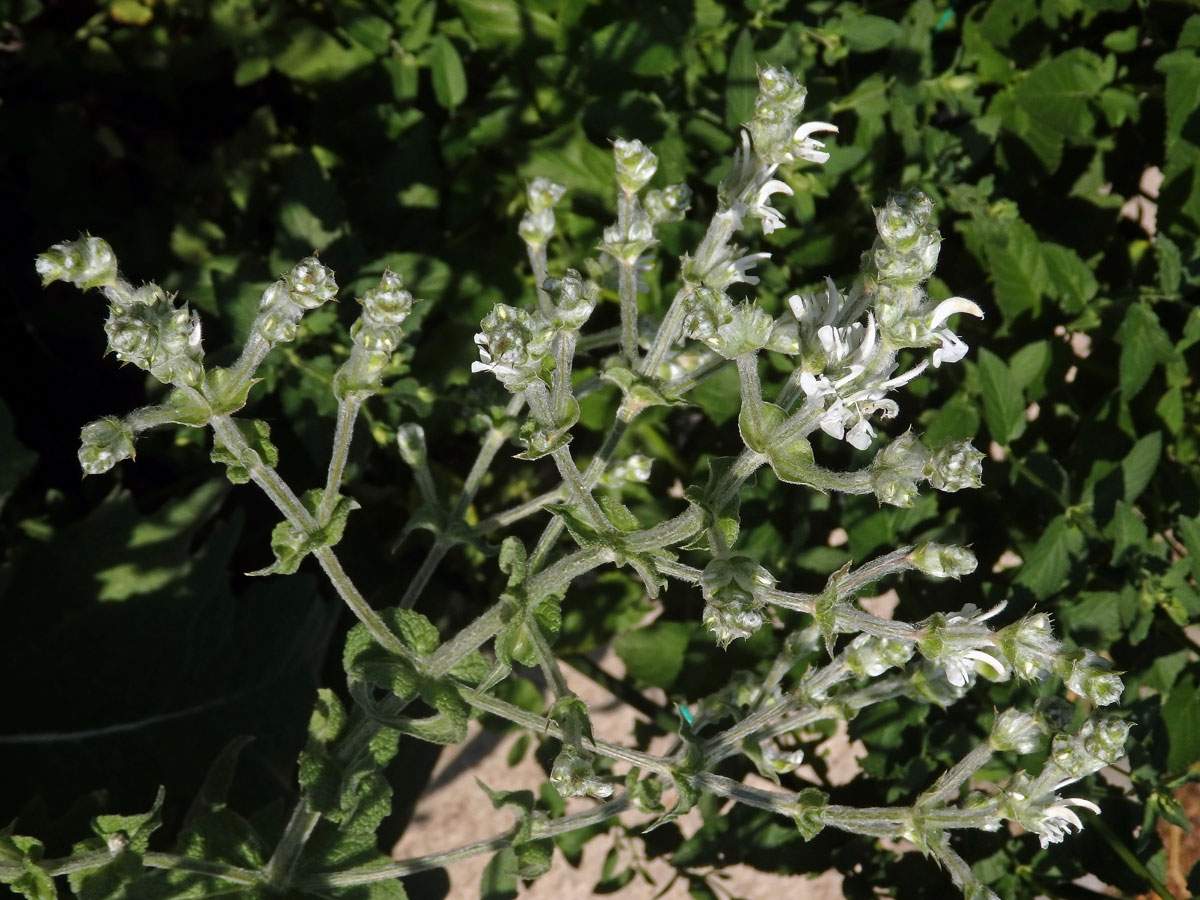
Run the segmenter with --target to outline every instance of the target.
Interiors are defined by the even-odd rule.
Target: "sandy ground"
[[[492,836],[512,825],[511,813],[496,809],[474,780],[478,778],[494,790],[538,789],[546,777],[529,750],[516,766],[508,766],[507,755],[521,734],[497,735],[472,722],[466,743],[443,752],[426,791],[418,803],[412,822],[392,853],[398,859],[438,852]],[[841,897],[840,876],[832,872],[813,878],[774,876],[737,864],[723,869],[714,880],[731,896],[745,900],[771,900],[783,896],[800,900],[830,900]],[[586,843],[580,868],[572,868],[556,850],[553,868],[527,888],[522,888],[521,896],[530,900],[560,900],[591,895],[612,840],[600,835]],[[629,743],[638,713],[613,699],[605,690],[568,667],[563,668],[570,687],[588,703],[596,736]],[[687,882],[681,879],[669,884],[676,870],[662,860],[641,861],[654,884],[637,877],[612,896],[626,899],[659,897],[668,900],[687,900]],[[473,900],[479,896],[480,876],[492,854],[483,854],[452,864],[447,870],[451,881],[450,900]],[[835,782],[849,780],[857,770],[854,749],[836,737],[821,747],[819,752],[828,757]],[[685,835],[693,833],[702,823],[695,810],[678,821]],[[615,676],[624,674],[620,659],[609,652],[599,663]],[[571,811],[585,808],[593,802],[586,799],[572,801]],[[646,815],[630,811],[627,822],[645,821]],[[666,750],[652,746],[651,752]]]

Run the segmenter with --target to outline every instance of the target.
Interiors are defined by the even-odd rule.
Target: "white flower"
[[[771,254],[767,252],[760,252],[743,256],[730,263],[729,284],[741,282],[756,286],[760,281],[759,277],[747,274],[750,269],[754,267],[761,261],[770,259]]]
[[[795,158],[802,159],[821,164],[825,163],[830,155],[824,148],[823,142],[812,139],[810,135],[815,132],[827,132],[838,133],[838,128],[830,123],[818,122],[807,122],[798,127],[793,136],[793,154]]]
[[[948,682],[955,687],[963,687],[974,678],[977,664],[981,664],[996,672],[995,680],[1002,680],[1008,677],[1008,671],[1003,662],[981,648],[993,645],[994,639],[987,627],[980,624],[1002,612],[1006,604],[1002,602],[983,614],[971,603],[957,613],[945,617],[943,623],[932,625],[927,636],[917,643],[923,655],[944,671]]]
[[[835,329],[829,325],[820,330],[830,329],[830,347],[837,352],[846,351],[847,355],[842,357],[843,364],[848,365],[847,374],[833,382],[824,374],[815,376],[805,371],[799,378],[801,388],[809,398],[834,397],[818,424],[826,433],[838,440],[844,439],[857,449],[866,449],[876,434],[866,417],[877,412],[884,418],[894,418],[898,413],[898,403],[885,398],[886,393],[918,376],[927,365],[924,361],[904,374],[855,391],[845,390],[850,383],[859,379],[866,367],[864,363],[874,342],[873,318],[869,318],[866,330],[858,323],[848,329]],[[860,336],[854,329],[863,331]]]
[[[782,193],[788,196],[792,196],[794,192],[788,185],[781,181],[773,179],[768,181],[759,188],[752,203],[748,207],[748,214],[761,219],[763,233],[769,234],[778,229],[785,227],[785,221],[783,215],[769,205],[768,201],[773,193]]]
[[[1004,678],[1005,670],[1002,664],[993,656],[983,651],[976,649],[962,650],[958,655],[946,658],[942,663],[949,683],[956,687],[964,687],[975,674],[975,663],[982,663],[993,669],[999,678]]]
[[[1053,797],[1054,805],[1047,806],[1032,824],[1031,830],[1039,834],[1040,845],[1044,850],[1051,843],[1059,843],[1071,830],[1082,831],[1083,823],[1070,807],[1074,806],[1086,809],[1097,814],[1101,812],[1100,808],[1090,801],[1080,798],[1070,798],[1064,799]]]
[[[938,304],[933,311],[927,327],[941,343],[941,347],[933,352],[932,362],[934,367],[939,367],[942,362],[954,363],[960,361],[966,354],[969,346],[948,328],[939,328],[952,314],[966,313],[982,319],[984,314],[981,308],[973,302],[961,297],[952,297]]]
[[[822,326],[833,325],[837,320],[845,304],[843,295],[839,292],[831,278],[826,277],[826,287],[824,292],[819,294],[796,294],[791,296],[787,302],[798,323],[807,331],[814,332]]]

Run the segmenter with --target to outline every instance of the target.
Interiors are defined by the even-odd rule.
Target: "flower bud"
[[[1111,670],[1111,663],[1091,651],[1083,650],[1073,652],[1060,659],[1059,673],[1068,687],[1076,693],[1099,705],[1109,705],[1119,701],[1124,688],[1119,675]]]
[[[1085,748],[1091,755],[1100,760],[1106,765],[1112,765],[1124,757],[1126,740],[1131,727],[1129,723],[1111,716],[1104,715],[1093,718],[1081,731]]]
[[[630,483],[644,483],[649,481],[653,459],[638,453],[612,464],[601,478],[601,483],[606,487],[613,489],[618,489]]]
[[[657,157],[640,140],[626,141],[617,139],[613,144],[617,182],[622,191],[629,193],[635,193],[641,190],[650,180],[657,168]]]
[[[991,730],[989,741],[992,748],[997,751],[1024,754],[1032,752],[1039,746],[1043,729],[1034,717],[1026,713],[1013,709],[1008,709],[998,715]]]
[[[638,258],[656,243],[652,221],[641,205],[635,200],[632,204],[624,227],[615,224],[604,229],[602,241],[598,248],[620,262],[632,265],[637,263]]]
[[[305,259],[295,265],[282,279],[289,293],[291,301],[306,310],[315,309],[336,296],[338,288],[332,270],[325,266],[314,256]]]
[[[96,237],[87,236],[75,241],[57,244],[37,257],[35,265],[44,286],[56,281],[68,281],[83,290],[108,286],[117,280],[117,261],[111,246],[105,241]]]
[[[866,257],[877,287],[916,288],[930,277],[935,267],[939,253],[941,236],[932,220],[933,203],[922,191],[892,194],[885,206],[876,212],[878,238]],[[899,306],[903,312],[917,313],[924,296],[911,296],[903,291],[897,294],[881,291],[877,306],[880,326],[890,331],[898,326],[893,320],[905,317],[891,307]]]
[[[1124,746],[1130,728],[1129,724],[1112,716],[1100,715],[1084,722],[1076,734],[1057,734],[1051,746],[1050,759],[1061,775],[1073,780],[1080,779],[1120,760],[1125,754]]]
[[[776,583],[771,573],[746,556],[714,557],[702,572],[700,586],[707,603],[702,615],[702,623],[713,632],[722,647],[726,647],[734,639],[751,637],[763,623],[762,610],[766,602],[766,594]]]
[[[1053,634],[1050,616],[1044,613],[1036,613],[1028,616],[1002,629],[998,634],[999,646],[1012,669],[1020,678],[1033,679],[1053,670],[1061,645]]]
[[[890,668],[904,666],[915,653],[916,647],[914,643],[898,641],[866,634],[859,634],[846,649],[846,664],[859,677],[875,677]]]
[[[913,506],[919,493],[918,484],[923,469],[928,459],[928,451],[910,429],[892,441],[877,453],[869,468],[872,489],[880,503],[907,508]]]
[[[683,325],[686,336],[691,339],[698,340],[710,345],[717,340],[718,331],[733,320],[733,305],[731,299],[722,291],[701,285],[695,288],[684,300],[684,316]]]
[[[362,315],[351,328],[351,337],[356,345],[369,353],[380,354],[381,358],[377,361],[380,368],[385,365],[399,343],[403,333],[400,327],[411,312],[413,301],[412,294],[403,289],[403,282],[399,275],[389,270],[385,270],[378,286],[367,290],[359,301],[363,309]],[[377,389],[374,378],[366,379]]]
[[[611,785],[598,779],[594,771],[592,755],[573,746],[564,745],[554,762],[551,769],[550,782],[562,797],[575,797],[588,796],[602,800],[611,796],[614,789]]]
[[[915,503],[919,493],[916,479],[902,470],[873,468],[871,475],[872,489],[879,503],[904,508],[911,508]]]
[[[1041,723],[1049,732],[1061,732],[1070,727],[1074,719],[1075,713],[1075,706],[1061,696],[1050,696],[1039,699],[1035,705],[1035,713]]]
[[[554,324],[558,327],[576,331],[584,325],[593,311],[598,298],[599,288],[594,282],[584,280],[575,269],[568,269],[563,278],[547,278],[543,286],[546,291],[552,295],[556,307],[555,311]]]
[[[683,220],[690,207],[692,194],[690,187],[683,183],[678,183],[659,190],[649,190],[644,198],[644,206],[652,223],[658,224]]]
[[[185,306],[175,307],[160,286],[151,283],[132,291],[110,293],[110,311],[105,326],[110,348],[122,362],[130,362],[147,371],[163,383],[177,383],[192,386],[199,384],[203,377],[200,317]]]
[[[792,141],[796,126],[796,119],[803,109],[807,92],[791,73],[781,68],[767,67],[758,71],[759,92],[756,98],[753,120],[747,125],[753,142],[755,153],[770,164],[777,165],[794,161],[792,154]]]
[[[784,774],[791,773],[803,763],[805,756],[803,749],[798,749],[791,751],[781,750],[774,741],[768,740],[760,744],[764,760],[771,770],[778,774]]]
[[[303,313],[303,308],[292,301],[285,282],[281,280],[273,283],[265,290],[260,300],[259,311],[253,324],[254,330],[266,341],[272,345],[293,340],[296,336],[298,323]]]
[[[708,346],[727,359],[732,359],[764,348],[771,340],[775,323],[773,318],[754,302],[746,301],[731,308],[729,321],[717,328],[716,335],[703,339]]]
[[[305,311],[314,309],[336,296],[338,290],[333,271],[323,265],[313,256],[303,260],[265,290],[260,300],[258,313],[252,327],[261,338],[271,345],[295,340],[299,322]]]
[[[907,557],[918,570],[934,577],[958,579],[973,572],[977,566],[977,559],[969,549],[959,546],[928,542],[917,546]]]
[[[549,351],[554,333],[553,325],[540,314],[498,303],[481,322],[482,331],[474,337],[479,349],[481,360],[472,364],[472,372],[491,371],[511,392],[521,391],[539,377],[542,362]]]
[[[537,177],[527,185],[527,196],[528,210],[518,225],[518,233],[526,244],[537,247],[544,247],[553,235],[556,221],[553,209],[562,199],[566,190],[564,186],[555,183],[543,177]]]
[[[374,324],[400,327],[411,312],[413,304],[413,297],[404,287],[402,277],[386,268],[377,287],[368,289],[360,300],[364,313]]]
[[[566,192],[565,186],[557,184],[544,177],[537,177],[527,184],[527,199],[529,210],[536,213],[552,209],[562,200]]]
[[[926,232],[933,213],[933,201],[919,189],[904,193],[893,193],[884,207],[876,211],[876,222],[878,234],[885,245],[897,251],[905,251],[911,249]]]
[[[396,438],[399,451],[406,464],[414,469],[423,468],[427,463],[427,451],[424,430],[419,424],[409,422],[401,424],[397,430]]]
[[[92,475],[104,473],[121,461],[134,456],[133,432],[125,423],[114,417],[106,417],[86,425],[81,431],[81,445],[77,456],[85,475]]]
[[[934,451],[925,468],[925,475],[936,489],[947,492],[954,492],[967,488],[979,488],[982,484],[982,461],[984,454],[976,449],[971,443],[965,442],[946,444]]]

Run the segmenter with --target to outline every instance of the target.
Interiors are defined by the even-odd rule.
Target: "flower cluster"
[[[770,67],[758,71],[759,92],[752,121],[742,133],[742,145],[735,153],[732,171],[721,186],[720,198],[723,205],[733,211],[738,221],[746,217],[759,219],[766,234],[785,226],[783,216],[770,205],[770,197],[778,192],[790,197],[794,192],[786,183],[773,177],[778,167],[801,160],[822,163],[829,158],[821,143],[811,136],[819,132],[837,132],[836,126],[825,122],[798,123],[806,98],[806,91],[787,70]]]
[[[578,330],[586,323],[595,307],[598,297],[599,287],[591,281],[585,281],[575,269],[568,269],[562,278],[548,278],[542,286],[554,299],[554,317],[553,324],[556,330]]]
[[[566,188],[543,177],[539,177],[532,180],[527,186],[527,197],[528,209],[521,221],[518,230],[521,237],[527,244],[543,248],[553,235],[555,228],[555,219],[554,208],[564,197]]]
[[[373,393],[379,389],[382,372],[403,337],[402,326],[412,309],[414,297],[404,288],[401,276],[386,269],[377,286],[366,291],[359,301],[364,311],[351,328],[351,337],[354,344],[349,358],[340,368],[335,377],[335,391],[340,396],[350,392],[362,392]]]
[[[822,405],[821,429],[861,450],[868,447],[875,433],[869,417],[877,412],[886,419],[897,415],[898,405],[885,395],[921,374],[929,364],[925,360],[896,376],[898,350],[940,343],[932,358],[933,366],[962,359],[967,346],[944,324],[949,316],[960,312],[983,316],[977,304],[955,297],[935,305],[928,303],[922,285],[934,272],[941,237],[931,223],[932,203],[921,191],[893,195],[877,215],[878,236],[875,248],[865,256],[864,280],[846,296],[827,278],[823,292],[793,295],[788,302],[797,322],[800,360],[797,379],[808,401]],[[858,321],[865,310],[866,322]]]
[[[539,313],[498,303],[481,323],[481,331],[475,337],[481,359],[472,364],[472,372],[490,371],[511,391],[522,391],[540,376],[542,363],[550,349],[554,333],[554,325]]]
[[[333,271],[319,262],[316,257],[309,257],[296,265],[291,270],[269,286],[262,296],[252,329],[269,345],[295,340],[299,322],[305,312],[317,308],[336,296],[338,288]]]

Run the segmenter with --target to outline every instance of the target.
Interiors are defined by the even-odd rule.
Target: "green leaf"
[[[994,287],[996,301],[1006,320],[1014,320],[1027,311],[1037,315],[1040,311],[1042,298],[1052,284],[1040,239],[1030,226],[1019,218],[984,229],[985,253]]]
[[[398,731],[426,741],[445,745],[462,743],[466,737],[469,708],[454,686],[440,680],[429,679],[422,683],[420,690],[422,700],[439,711],[437,715],[421,719],[397,718],[393,724]]]
[[[340,80],[353,71],[372,62],[375,56],[364,47],[357,45],[346,46],[330,34],[313,25],[297,21],[282,50],[272,58],[272,64],[282,74],[297,81],[309,83],[316,83]]]
[[[273,529],[271,544],[276,557],[275,564],[246,574],[257,576],[276,574],[291,574],[297,571],[305,556],[317,549],[335,546],[341,539],[349,513],[360,506],[355,500],[339,495],[327,522],[322,525],[318,524],[311,532],[303,531],[285,520]],[[317,519],[322,501],[323,490],[314,489],[305,493],[301,499],[303,505],[313,517]]]
[[[339,191],[334,185],[327,155],[316,152],[321,148],[311,148],[296,155],[287,167],[279,207],[279,223],[282,233],[292,240],[283,242],[282,247],[291,255],[298,257],[325,250],[348,231],[346,206]]]
[[[1042,241],[1041,246],[1042,256],[1050,282],[1050,293],[1063,302],[1065,308],[1073,312],[1079,312],[1098,294],[1099,284],[1091,268],[1070,248],[1055,243]]]
[[[758,405],[757,410],[751,409],[748,404],[743,404],[738,420],[739,430],[744,441],[749,448],[760,453],[766,453],[770,447],[773,435],[788,419],[787,413],[781,408],[774,404],[763,402]]]
[[[225,464],[228,468],[226,474],[230,482],[236,484],[247,483],[250,479],[250,468],[257,466],[265,466],[273,468],[278,464],[278,451],[270,440],[270,430],[267,423],[261,420],[234,419],[234,423],[241,433],[248,446],[245,456],[236,455],[224,445],[214,432],[213,447],[209,457],[213,462]]]
[[[23,868],[21,874],[0,876],[0,882],[10,885],[13,890],[31,900],[56,900],[57,896],[54,879],[37,864],[43,857],[43,844],[35,838],[11,834],[10,827],[0,834],[0,862]]]
[[[412,664],[381,646],[373,637],[365,624],[359,623],[354,626],[347,635],[343,656],[343,665],[352,683],[363,682],[387,689],[402,699],[412,699],[421,688],[422,681]],[[378,611],[379,617],[404,646],[418,655],[425,655],[434,651],[439,643],[439,632],[426,617],[412,610],[393,608]]]
[[[430,61],[434,91],[438,103],[445,108],[452,109],[460,105],[467,97],[467,84],[466,75],[461,58],[450,39],[443,34],[438,34],[433,38],[430,54]]]
[[[488,48],[519,44],[524,37],[524,29],[522,25],[522,9],[515,0],[454,0],[454,5],[458,10],[472,37],[482,46]]]
[[[1027,556],[1014,582],[1027,588],[1039,599],[1045,599],[1060,589],[1064,584],[1071,569],[1072,557],[1081,554],[1086,547],[1082,533],[1063,516],[1059,516],[1051,522]]]
[[[1154,432],[1138,440],[1120,464],[1124,485],[1124,500],[1131,503],[1143,492],[1151,480],[1160,460],[1162,448],[1161,432]]]
[[[753,36],[748,28],[742,28],[732,50],[726,72],[725,101],[725,126],[735,132],[753,119],[755,101],[758,91],[758,81]]]
[[[624,397],[624,407],[632,414],[656,406],[685,406],[685,402],[665,395],[660,389],[660,385],[657,380],[640,375],[625,366],[611,366],[600,373],[600,378],[618,386]]]
[[[851,51],[862,53],[874,52],[882,49],[898,39],[902,33],[901,27],[894,21],[880,16],[860,14],[847,16],[831,24],[831,29],[836,33],[840,33]]]
[[[516,872],[518,864],[515,851],[510,847],[505,847],[494,855],[485,868],[481,877],[480,894],[481,900],[515,900],[518,896]]]
[[[613,164],[611,150],[606,151],[592,143],[576,117],[568,124],[532,143],[529,149],[527,161],[522,164],[519,175],[528,180],[540,176],[545,177],[568,188],[573,193],[584,193],[607,199],[613,190]]]
[[[714,499],[716,488],[723,480],[735,461],[735,457],[711,457],[708,461],[708,477],[705,487],[692,486],[685,490],[684,497],[704,512],[707,520],[705,529],[689,543],[683,545],[683,549],[707,549],[715,553],[732,546],[736,542],[740,528],[739,514],[740,506],[740,492],[735,494],[719,506]],[[724,547],[716,546],[709,529],[716,526],[724,542]]]
[[[1117,502],[1112,519],[1105,531],[1105,536],[1113,541],[1111,562],[1115,565],[1128,550],[1139,550],[1148,538],[1148,528],[1131,505],[1122,500]]]
[[[1200,582],[1200,517],[1195,518],[1181,517],[1177,522],[1176,527],[1183,539],[1188,552],[1187,557],[1194,578]]]
[[[1024,400],[1020,389],[1008,366],[997,356],[985,348],[981,348],[978,360],[986,423],[993,439],[1002,446],[1007,446],[1020,427],[1024,417]]]
[[[1153,309],[1145,304],[1135,303],[1129,307],[1120,327],[1116,331],[1115,338],[1122,347],[1119,362],[1118,374],[1120,389],[1127,399],[1132,399],[1144,388],[1156,366],[1174,361],[1178,358],[1178,354]]]
[[[1189,675],[1174,685],[1161,710],[1168,737],[1167,774],[1181,772],[1200,758],[1200,696],[1194,676]]]
[[[669,690],[682,671],[687,646],[695,630],[695,624],[660,620],[638,630],[619,636],[614,643],[614,649],[625,664],[628,674],[641,683]]]
[[[824,823],[821,818],[821,810],[828,805],[828,796],[823,792],[814,788],[806,788],[797,795],[793,817],[798,829],[805,840],[811,840],[824,829]]]
[[[216,367],[208,370],[205,374],[202,391],[211,408],[212,413],[218,415],[230,415],[245,406],[250,388],[257,382],[250,378],[238,387],[237,392],[231,395],[230,390],[233,380],[232,369]]]
[[[1030,71],[1012,90],[1013,110],[1005,124],[1023,138],[1040,158],[1048,171],[1057,170],[1061,158],[1064,140],[1082,144],[1089,139],[1096,124],[1090,103],[1112,78],[1099,56],[1081,48],[1075,48],[1057,57],[1044,61]]]
[[[113,853],[113,860],[102,867],[70,873],[68,879],[72,890],[80,900],[104,900],[118,893],[122,887],[137,878],[142,873],[142,856],[147,850],[150,836],[162,823],[161,812],[165,792],[160,786],[153,806],[148,813],[129,815],[101,815],[94,820],[92,826],[97,837],[75,845],[73,851],[77,853],[106,848]]]
[[[188,387],[176,387],[169,392],[161,410],[168,415],[171,422],[194,427],[203,426],[210,421],[213,411],[206,399],[200,392]]]
[[[345,18],[343,26],[346,35],[376,56],[383,56],[390,52],[390,40],[393,34],[392,24],[383,17],[357,10]]]
[[[1013,354],[1009,361],[1008,366],[1013,381],[1019,390],[1029,393],[1036,399],[1045,393],[1043,382],[1052,362],[1052,354],[1049,342],[1045,340],[1029,343]]]

